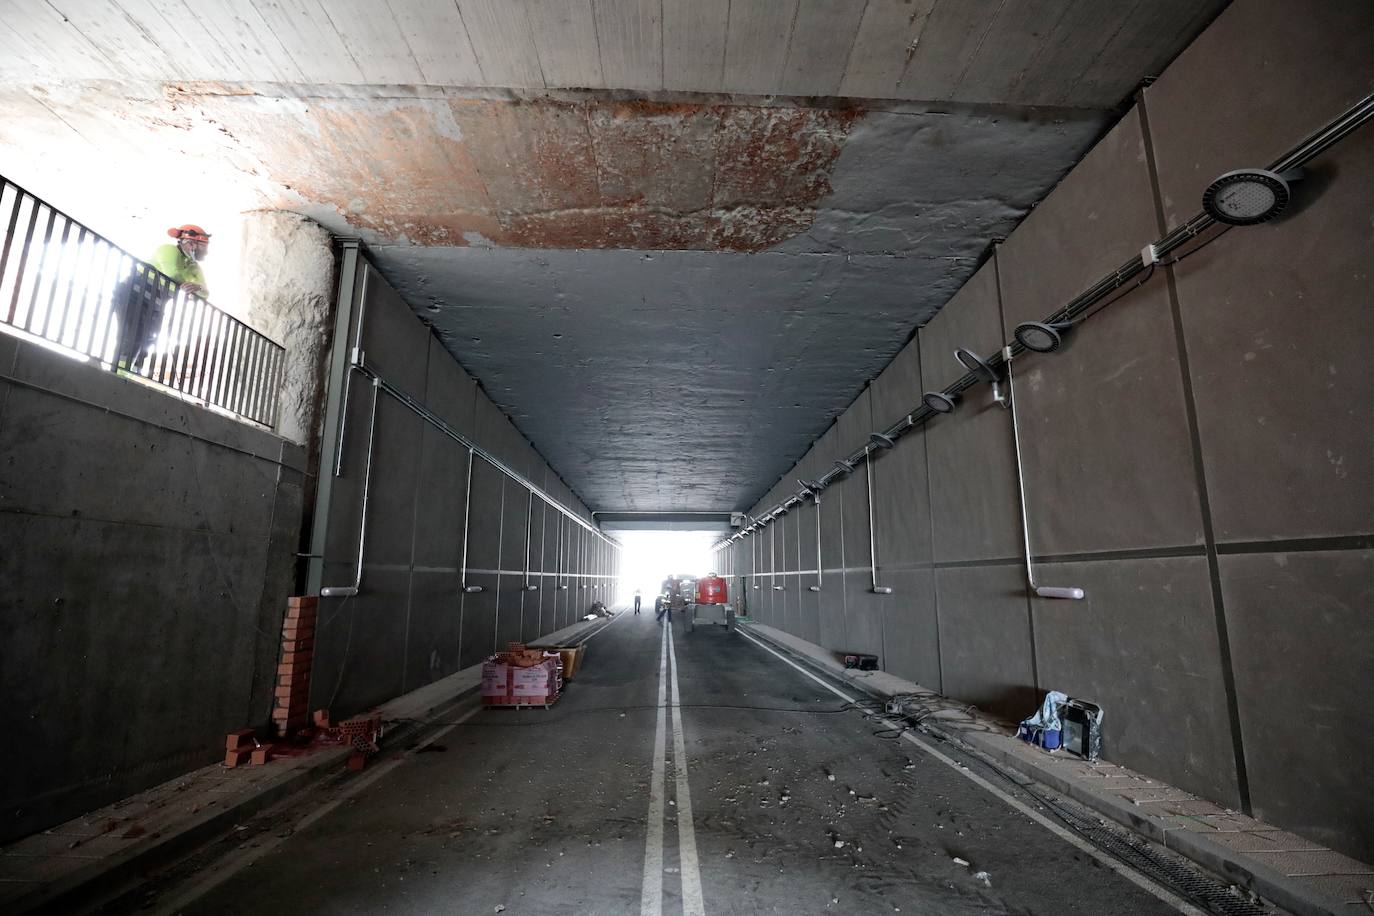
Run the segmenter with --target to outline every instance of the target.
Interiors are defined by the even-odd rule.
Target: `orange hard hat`
[[[193,224],[185,224],[181,226],[167,229],[167,234],[171,237],[177,239],[187,236],[200,240],[208,241],[210,238],[210,234],[200,227]]]

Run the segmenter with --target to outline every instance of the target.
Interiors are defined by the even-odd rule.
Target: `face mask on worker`
[[[208,251],[208,240],[191,237],[183,237],[179,242],[179,247],[183,254],[195,261],[199,262],[204,259]]]

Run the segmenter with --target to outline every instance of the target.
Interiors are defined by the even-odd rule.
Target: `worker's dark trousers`
[[[140,270],[116,285],[112,302],[112,310],[118,333],[115,358],[116,364],[122,362],[131,370],[151,352],[161,327],[166,293],[155,283],[148,281]]]
[[[641,608],[641,599],[639,596],[635,596],[634,601],[634,614],[640,614]]]

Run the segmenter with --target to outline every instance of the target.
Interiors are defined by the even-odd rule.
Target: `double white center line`
[[[641,916],[661,916],[663,909],[664,840],[667,698],[671,696],[673,745],[674,790],[677,813],[679,858],[684,916],[704,916],[704,906],[694,828],[676,662],[670,623],[664,622],[661,642],[657,715],[641,901]]]

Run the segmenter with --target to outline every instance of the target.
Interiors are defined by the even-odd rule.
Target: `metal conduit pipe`
[[[816,549],[817,581],[816,585],[810,586],[809,590],[815,592],[821,592],[823,584],[823,568],[821,548],[821,497],[819,492],[812,492],[816,511]]]
[[[528,491],[527,514],[527,523],[525,549],[525,557],[524,576],[522,590],[528,592],[537,591],[539,587],[529,583],[531,570],[530,553],[532,526],[532,510],[534,494],[532,488]]]
[[[777,566],[776,561],[776,528],[770,525],[770,570],[769,572],[770,584],[773,590],[781,590],[781,587],[775,583]]]
[[[1166,257],[1216,224],[1211,216],[1203,212],[1195,215],[1151,244],[1144,246],[1141,252],[1101,279],[1045,319],[1042,324],[1051,325],[1080,318],[1091,308]],[[1268,166],[1268,171],[1281,173],[1300,168],[1374,118],[1374,93],[1370,93],[1304,139]],[[885,436],[895,439],[937,413],[923,404],[884,431]],[[817,479],[817,485],[822,488],[849,471],[857,460],[868,460],[868,446],[856,452]],[[1000,352],[987,361],[991,368],[1005,367],[1011,358],[1028,350],[1019,340],[1004,345]],[[978,384],[981,380],[970,371],[940,392],[952,399]],[[717,551],[729,540],[716,544]]]
[[[471,487],[475,455],[473,449],[469,447],[466,478],[463,528],[463,543],[460,574],[460,587],[464,593],[473,593],[482,591],[482,586],[469,586],[466,581],[469,533]]]
[[[892,594],[892,588],[878,585],[876,570],[876,544],[873,505],[873,465],[870,454],[870,446],[865,446],[864,455],[866,474],[865,473],[868,511],[868,526],[870,546],[870,556],[871,592],[875,594]]]
[[[1004,350],[1008,401],[1011,414],[1019,501],[1022,527],[1026,577],[1028,586],[1037,596],[1045,598],[1081,600],[1085,594],[1083,589],[1076,587],[1062,587],[1038,586],[1035,581],[1030,540],[1025,478],[1023,469],[1018,417],[1019,411],[1014,391],[1011,367],[1010,347]]]
[[[476,454],[498,471],[537,495],[563,515],[608,544],[619,548],[619,543],[605,535],[593,525],[559,502],[541,488],[536,486],[523,475],[512,469],[485,449],[448,425],[444,420],[414,399],[402,389],[389,382],[364,362],[354,362],[350,368],[377,382],[382,391],[394,398],[439,431]]]
[[[321,597],[349,597],[358,595],[362,581],[370,490],[370,481],[375,442],[376,420],[380,386],[374,379],[370,401],[367,447],[362,491],[356,566],[353,584],[349,586],[324,587],[320,591]]]
[[[347,408],[351,391],[352,365],[356,365],[361,359],[361,349],[367,305],[368,277],[371,266],[364,259],[362,290],[359,299],[353,344],[350,353],[351,363],[350,370],[345,372],[342,402],[344,408],[340,415],[335,456],[334,476],[341,476],[342,464],[347,422]]]

